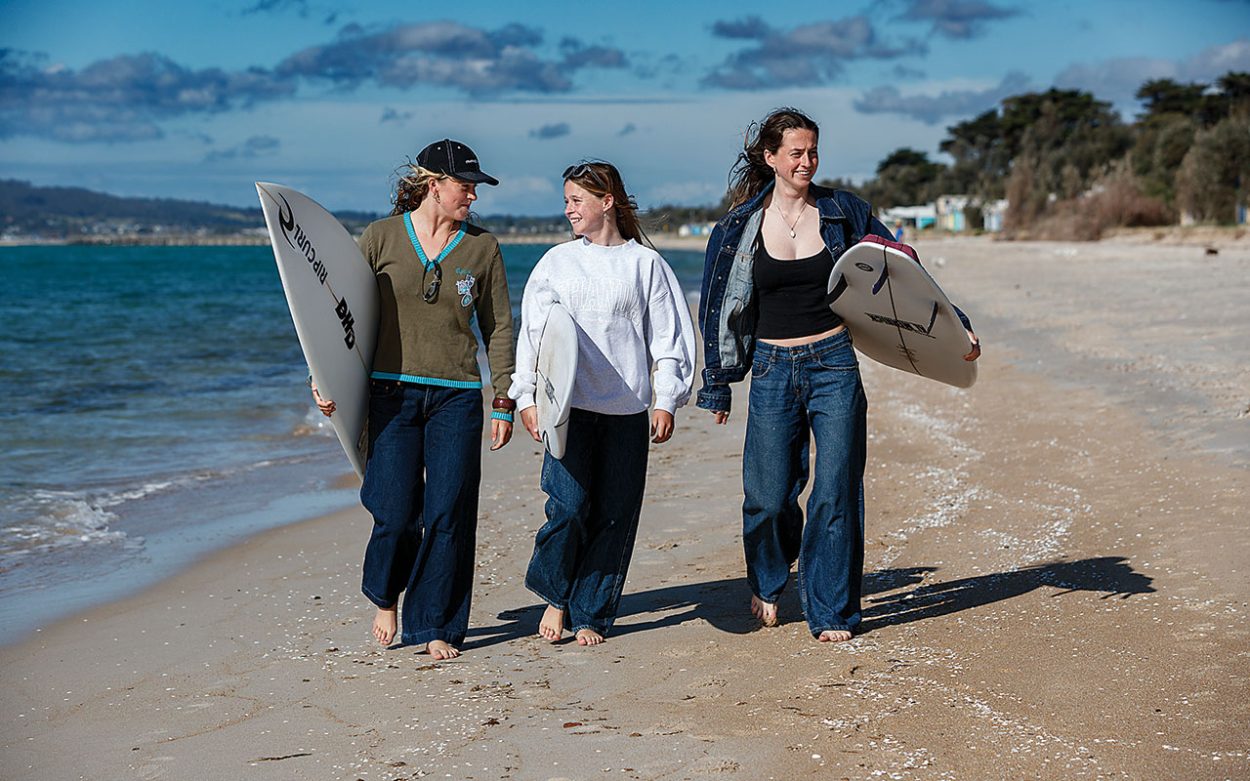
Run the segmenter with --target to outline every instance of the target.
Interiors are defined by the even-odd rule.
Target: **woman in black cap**
[[[486,347],[494,394],[491,417],[491,450],[502,448],[511,439],[513,401],[506,396],[514,366],[513,326],[504,265],[495,237],[467,221],[479,184],[498,185],[498,180],[482,172],[475,154],[465,145],[447,138],[426,147],[414,163],[402,167],[391,216],[368,225],[360,239],[360,247],[376,275],[380,298],[379,330],[371,377],[369,416],[369,456],[361,492],[362,503],[375,518],[364,559],[362,591],[378,607],[371,631],[383,646],[392,644],[400,623],[402,644],[424,644],[436,661],[456,657],[466,634],[471,601],[480,474],[480,444],[483,426],[482,385],[472,324],[476,320]],[[325,415],[333,414],[334,402],[320,398],[314,387],[314,398]],[[396,615],[401,591],[404,595],[401,622]]]

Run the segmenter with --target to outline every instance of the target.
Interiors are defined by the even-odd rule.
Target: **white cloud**
[[[1066,68],[1056,76],[1054,82],[1056,87],[1085,90],[1104,100],[1110,101],[1122,109],[1134,110],[1137,106],[1135,94],[1144,82],[1153,79],[1171,79],[1182,82],[1212,82],[1229,71],[1250,71],[1250,39],[1242,38],[1227,43],[1210,47],[1187,59],[1175,60],[1160,58],[1118,58],[1089,63],[1076,63]]]

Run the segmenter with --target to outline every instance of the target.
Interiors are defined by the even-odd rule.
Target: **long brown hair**
[[[819,138],[819,127],[811,118],[795,108],[783,107],[770,112],[760,123],[752,122],[746,133],[743,148],[730,172],[729,196],[731,209],[741,205],[760,193],[766,186],[774,181],[775,171],[765,163],[764,152],[776,153],[782,142],[785,130],[810,130]]]
[[[565,170],[564,181],[571,181],[598,197],[602,198],[611,194],[614,200],[613,212],[618,230],[624,239],[632,239],[647,246],[654,247],[642,228],[635,199],[627,193],[618,169],[609,162],[598,160],[584,160]]]
[[[393,209],[390,216],[395,216],[417,209],[428,194],[431,181],[451,178],[448,174],[438,173],[421,167],[410,161],[397,168],[395,173],[398,179],[395,193],[393,197]]]

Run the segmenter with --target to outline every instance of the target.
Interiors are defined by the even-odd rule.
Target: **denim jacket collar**
[[[822,221],[833,220],[845,220],[846,216],[837,199],[833,197],[835,191],[812,183],[809,192],[815,200]],[[750,199],[731,210],[728,216],[734,222],[740,221],[762,207],[763,202],[773,191],[775,184],[770,182],[758,193]]]

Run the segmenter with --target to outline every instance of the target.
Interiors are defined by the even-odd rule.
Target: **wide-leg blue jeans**
[[[536,534],[534,549],[525,580],[525,586],[549,604],[565,611],[565,626],[574,632],[586,628],[606,635],[615,619],[635,540],[644,492],[650,427],[647,411],[626,415],[608,415],[574,408],[571,412],[566,450],[562,460],[545,453],[540,485],[549,497],[545,505],[547,520]]]
[[[374,526],[365,552],[362,583],[363,593],[380,608],[396,606],[402,591],[401,639],[404,644],[422,644],[437,639],[459,646],[466,636],[471,603],[480,481],[480,460],[483,414],[481,391],[378,380],[371,381],[369,420],[370,454],[361,491],[361,503],[374,517]]]
[[[797,347],[781,347],[757,341],[754,357],[744,453],[743,539],[749,584],[756,597],[775,604],[787,584],[790,565],[798,559],[800,598],[812,635],[828,630],[853,630],[859,624],[864,541],[863,520],[863,477],[866,459],[866,400],[849,332],[844,331],[817,342]],[[809,445],[813,434],[815,442],[814,480],[808,501],[806,524],[798,500],[809,478]]]

